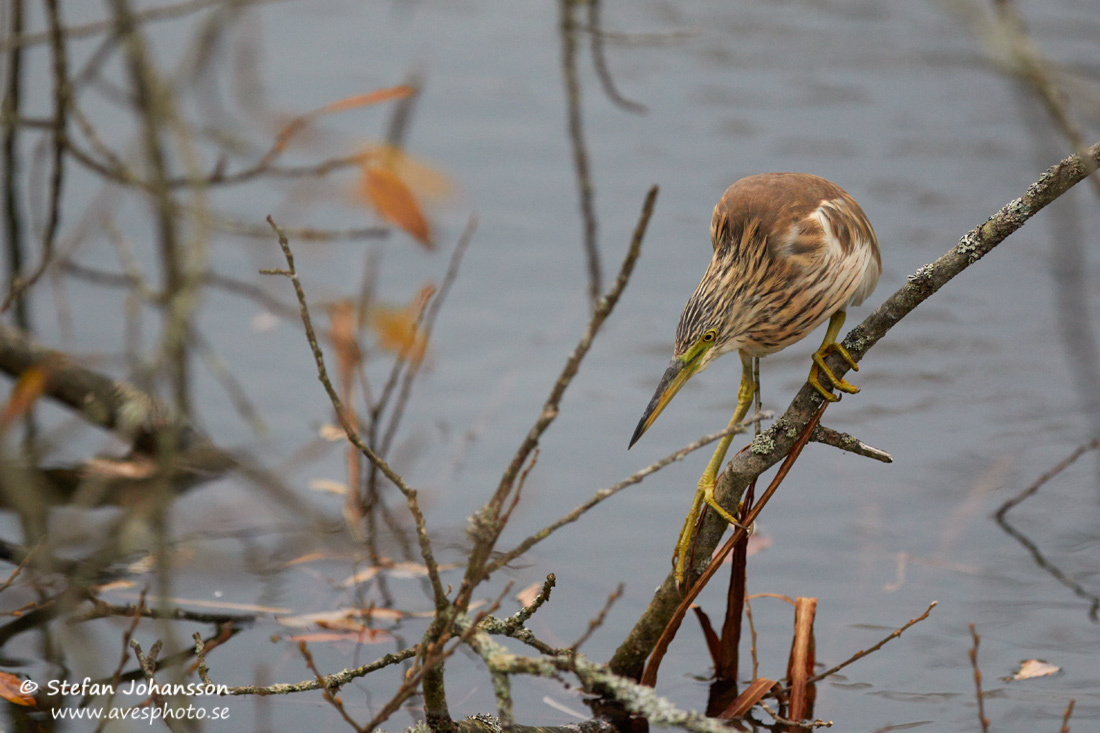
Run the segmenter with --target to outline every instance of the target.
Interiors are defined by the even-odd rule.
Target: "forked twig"
[[[313,673],[315,678],[318,682],[324,698],[330,705],[336,709],[341,716],[351,727],[357,731],[362,731],[364,730],[347,712],[341,699],[334,694],[324,683],[324,678],[316,667],[312,655],[307,646],[306,642],[300,641],[298,644],[298,649],[304,660],[309,670]]]

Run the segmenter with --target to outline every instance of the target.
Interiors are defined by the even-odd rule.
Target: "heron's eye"
[[[703,335],[701,339],[703,343],[711,343],[715,341],[717,336],[717,331],[714,329],[708,329]]]

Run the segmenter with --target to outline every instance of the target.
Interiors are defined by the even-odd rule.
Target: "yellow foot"
[[[831,387],[846,393],[854,394],[859,392],[859,388],[843,379],[837,377],[824,362],[824,357],[833,352],[839,353],[853,371],[859,371],[858,366],[844,346],[834,341],[822,345],[812,356],[813,364],[808,381],[827,402],[834,402],[839,400],[839,396],[833,394],[830,388],[823,385],[820,380],[819,375],[824,374]]]
[[[716,479],[712,476],[704,475],[699,482],[691,511],[686,519],[676,547],[677,555],[675,570],[676,582],[682,585],[687,563],[687,555],[695,538],[696,525],[704,503],[717,512],[719,516],[732,526],[736,528],[741,528],[751,533],[751,529],[745,527],[730,513],[718,503],[714,495],[715,483]]]

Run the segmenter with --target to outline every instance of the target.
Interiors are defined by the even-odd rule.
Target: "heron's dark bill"
[[[666,406],[696,371],[691,363],[686,363],[680,358],[674,357],[667,368],[631,439],[628,449],[633,446],[653,423]]]

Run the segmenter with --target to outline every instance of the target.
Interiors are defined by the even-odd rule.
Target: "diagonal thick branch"
[[[1040,211],[1086,177],[1100,162],[1100,142],[1088,148],[1086,163],[1074,154],[1050,168],[1018,198],[1008,203],[986,221],[969,232],[950,250],[934,262],[918,269],[901,288],[888,298],[846,336],[843,344],[857,362],[903,318],[964,270],[979,260]],[[769,450],[742,451],[732,459],[719,479],[715,493],[719,503],[728,504],[731,497],[738,496],[751,481],[784,458],[794,445],[797,436],[812,417],[820,400],[813,388],[806,383],[783,415],[754,442],[754,446],[768,446]],[[637,680],[662,630],[676,608],[679,593],[670,573],[653,598],[647,611],[618,649],[609,664],[612,671]],[[710,557],[726,528],[726,523],[710,512],[697,536],[696,557]],[[839,356],[833,355],[826,362],[838,377],[843,377],[849,369]]]

